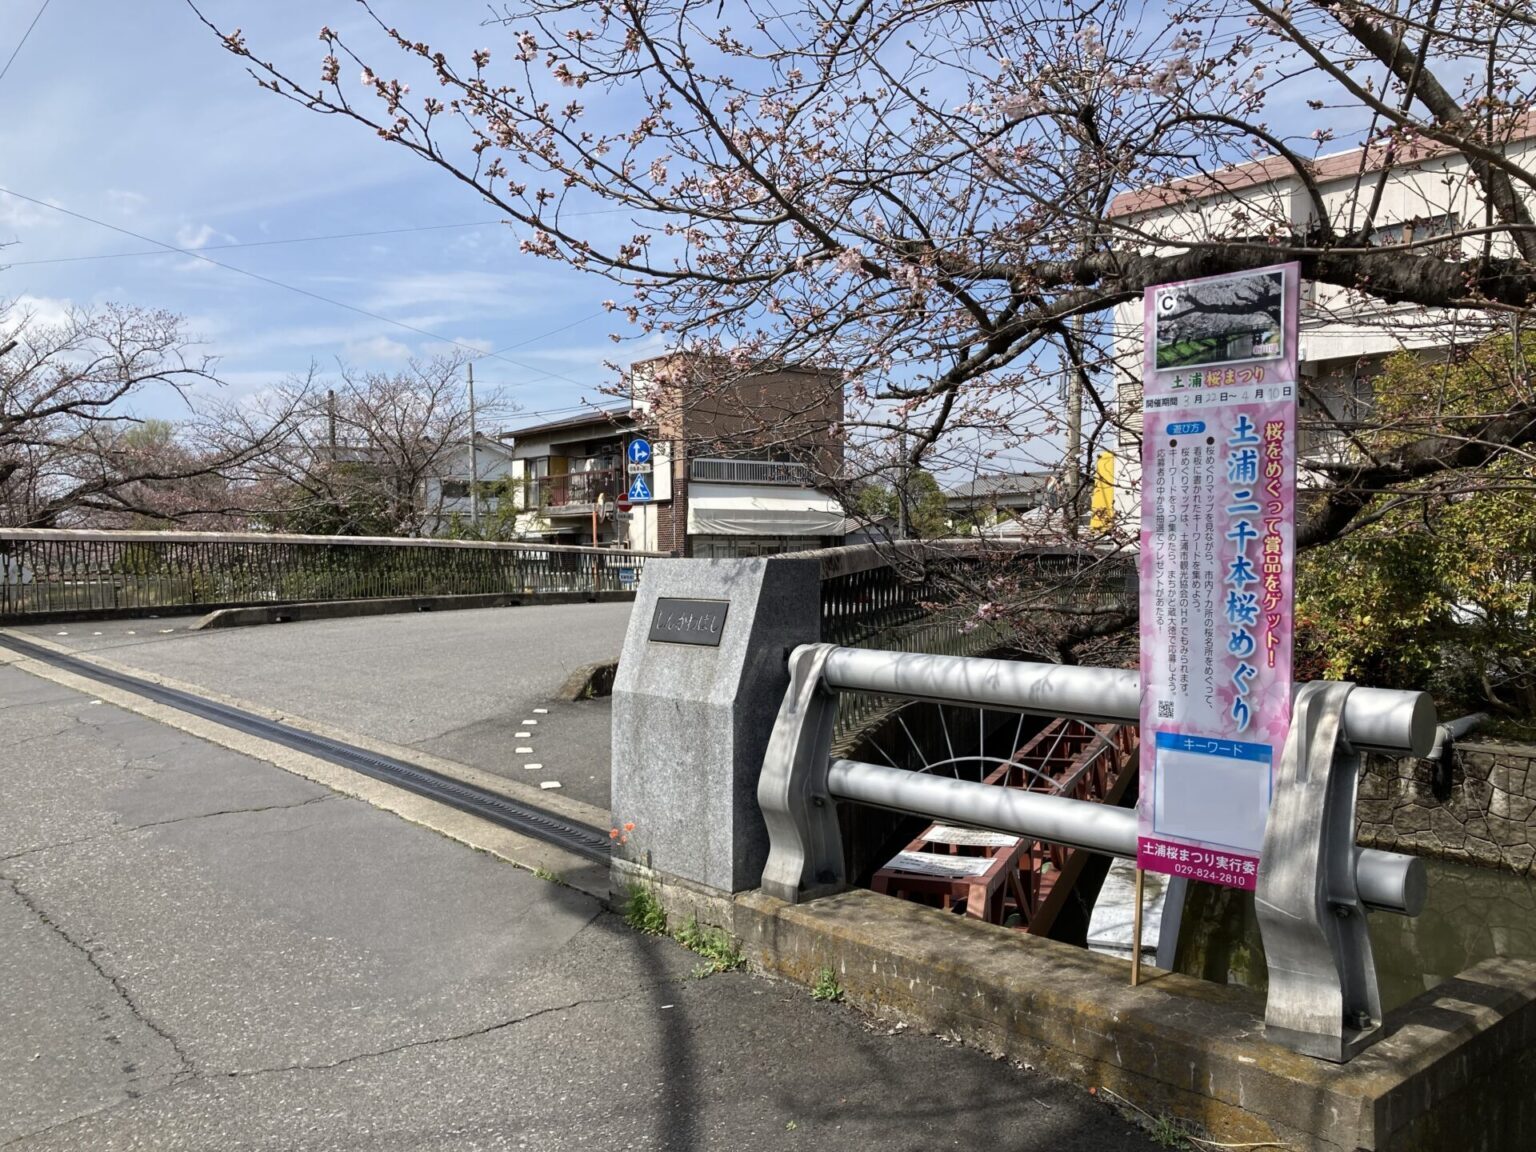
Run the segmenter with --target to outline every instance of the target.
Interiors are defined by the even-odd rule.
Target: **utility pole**
[[[480,525],[479,506],[477,437],[473,369],[473,360],[468,365],[468,397],[470,440],[469,448],[470,458],[470,476],[471,522],[477,533]]]
[[[1073,318],[1073,336],[1076,346],[1075,364],[1068,380],[1067,393],[1067,440],[1065,456],[1066,472],[1064,479],[1066,487],[1067,529],[1069,537],[1076,538],[1078,534],[1084,476],[1081,459],[1082,411],[1083,399],[1086,388],[1085,318],[1081,312]]]

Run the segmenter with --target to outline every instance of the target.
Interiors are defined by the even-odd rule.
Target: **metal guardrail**
[[[866,693],[1097,722],[1136,722],[1141,692],[1136,672],[933,655],[904,654],[820,644],[800,646],[790,657],[791,680],[767,748],[758,793],[771,844],[761,886],[769,894],[793,903],[847,883],[835,801],[843,800],[1121,857],[1137,856],[1136,813],[1081,800],[832,758],[831,744],[844,693]],[[1372,909],[1416,916],[1422,909],[1427,885],[1422,860],[1355,846],[1355,798],[1361,748],[1424,756],[1435,738],[1435,712],[1428,694],[1363,688],[1341,683],[1311,683],[1297,686],[1292,726],[1278,770],[1254,896],[1270,971],[1265,1030],[1271,1039],[1312,1056],[1343,1062],[1379,1037],[1382,1015],[1365,912]]]
[[[615,469],[568,473],[522,481],[524,496],[522,507],[529,510],[541,510],[551,515],[576,514],[589,509],[600,498],[611,505],[621,498],[625,490],[623,474]]]
[[[804,463],[784,461],[699,457],[689,460],[689,479],[694,481],[744,484],[816,487],[812,469]]]
[[[304,602],[431,595],[614,592],[632,590],[634,581],[620,579],[626,569],[637,577],[650,553],[553,545],[391,538],[311,536],[241,533],[128,532],[0,529],[0,620],[17,620],[63,613],[151,612]]]
[[[957,603],[956,582],[967,572],[994,566],[999,576],[1031,566],[1024,579],[1035,586],[1029,590],[1031,608],[1080,612],[1092,608],[1135,611],[1137,604],[1133,562],[1103,557],[1087,548],[1007,546],[958,539],[859,545],[796,554],[797,558],[817,558],[821,563],[822,641],[839,644],[934,652],[932,633],[921,637],[927,643],[909,648],[899,642],[905,629],[916,622],[943,623],[947,642],[942,649],[955,654],[980,652],[978,643],[996,635],[975,627],[975,615],[970,606]]]

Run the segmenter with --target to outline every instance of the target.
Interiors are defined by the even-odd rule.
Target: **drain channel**
[[[9,635],[0,636],[0,645],[33,659],[262,739],[311,755],[475,815],[512,830],[555,845],[601,863],[609,862],[610,840],[607,831],[568,820],[539,808],[518,802],[502,794],[470,785],[416,765],[283,724],[200,696],[104,668]]]

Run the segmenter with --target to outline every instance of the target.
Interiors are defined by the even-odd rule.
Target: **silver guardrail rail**
[[[793,903],[847,886],[835,801],[843,800],[1134,860],[1137,846],[1136,813],[1100,804],[841,759],[829,755],[842,692],[867,693],[1096,722],[1136,723],[1141,703],[1138,672],[860,649],[820,644],[799,646],[790,657],[791,680],[766,751],[757,794],[771,840],[761,888],[771,895]],[[1344,1062],[1380,1036],[1382,1011],[1365,912],[1378,910],[1416,917],[1423,907],[1428,885],[1422,860],[1354,844],[1359,754],[1363,750],[1424,756],[1436,738],[1436,712],[1427,693],[1361,688],[1348,683],[1321,682],[1296,686],[1291,730],[1278,768],[1254,897],[1270,973],[1264,1025],[1270,1038],[1305,1054]]]

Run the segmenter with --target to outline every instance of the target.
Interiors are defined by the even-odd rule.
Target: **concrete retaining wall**
[[[635,592],[595,592],[438,595],[307,602],[224,608],[209,613],[192,628],[196,630],[238,627],[312,620],[348,618],[401,613],[595,602],[633,601]]]
[[[1177,1118],[1227,1146],[1269,1146],[1316,1152],[1526,1152],[1536,1118],[1536,963],[1506,959],[1487,960],[1387,1015],[1385,1038],[1346,1065],[1308,1058],[1264,1040],[1260,999],[1246,990],[1153,970],[1140,988],[1130,988],[1125,962],[858,889],[796,906],[753,891],[730,896],[656,875],[630,862],[615,861],[615,887],[641,882],[657,893],[675,926],[693,917],[733,933],[750,960],[764,971],[810,986],[829,969],[849,1001],[864,1011],[908,1022],[1029,1064],[1088,1089],[1109,1089],[1153,1115]]]
[[[1455,746],[1449,774],[1435,761],[1370,756],[1361,784],[1359,802],[1359,844],[1508,870],[1523,875],[1536,875],[1536,745],[1469,741]]]

